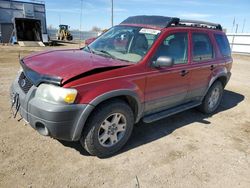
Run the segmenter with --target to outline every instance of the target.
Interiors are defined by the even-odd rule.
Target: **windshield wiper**
[[[100,52],[109,56],[110,57],[114,59],[118,59],[110,53],[104,50],[100,50],[100,51],[98,49],[98,52]]]
[[[127,62],[131,63],[131,61],[125,59],[117,58],[115,58],[121,61]]]
[[[90,53],[94,53],[94,52],[88,45],[84,46],[87,48]]]

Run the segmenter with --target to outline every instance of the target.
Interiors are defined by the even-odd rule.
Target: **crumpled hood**
[[[58,50],[42,52],[31,55],[23,59],[24,65],[36,72],[40,74],[55,77],[59,77],[63,80],[61,82],[63,83],[68,80],[81,74],[85,73],[94,69],[106,67],[116,67],[131,65],[129,62],[122,61],[104,57],[86,52],[82,50],[78,49],[69,49],[65,50]]]

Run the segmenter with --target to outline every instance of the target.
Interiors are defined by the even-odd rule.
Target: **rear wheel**
[[[216,81],[209,89],[200,107],[199,106],[199,110],[205,113],[209,114],[215,112],[219,105],[220,105],[223,93],[224,88],[223,87],[222,83],[220,81]]]
[[[73,36],[72,35],[68,35],[67,38],[67,40],[71,41],[72,39],[73,41]]]
[[[80,140],[82,145],[90,154],[95,155],[99,157],[105,157],[109,156],[113,154],[122,148],[128,140],[131,134],[133,129],[134,119],[133,113],[130,107],[124,102],[120,100],[109,101],[104,103],[97,107],[97,108],[92,114],[86,124],[86,127],[83,133],[81,140]]]

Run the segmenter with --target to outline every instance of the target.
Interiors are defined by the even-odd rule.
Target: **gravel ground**
[[[18,61],[19,51],[22,57],[34,51],[41,51],[45,48],[23,48],[15,46],[0,46],[0,162],[0,187],[118,187],[207,187],[242,187],[246,188],[250,187],[250,113],[249,109],[250,103],[250,57],[235,55],[231,79],[225,90],[223,101],[217,113],[211,116],[206,116],[195,110],[190,110],[151,124],[141,124],[135,128],[131,139],[120,153],[107,159],[100,159],[89,155],[83,150],[78,142],[73,143],[60,141],[40,135],[29,126],[10,117],[10,109],[8,93],[10,84],[19,68]],[[75,46],[62,46],[66,48]]]

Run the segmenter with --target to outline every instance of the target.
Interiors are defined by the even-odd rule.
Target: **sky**
[[[238,32],[242,32],[245,19],[244,32],[250,32],[250,0],[174,0],[114,0],[114,24],[117,25],[129,16],[140,15],[157,15],[175,17],[179,17],[185,19],[194,19],[219,23],[229,32],[235,31],[236,25],[238,23]],[[47,21],[47,26],[52,26],[57,28],[60,23],[70,25],[71,29],[80,29],[81,24],[81,30],[91,30],[93,26],[95,26],[106,29],[111,27],[111,0],[82,0],[82,20],[80,25],[81,11],[81,0],[45,0]],[[233,21],[235,17],[235,25],[233,29]]]

